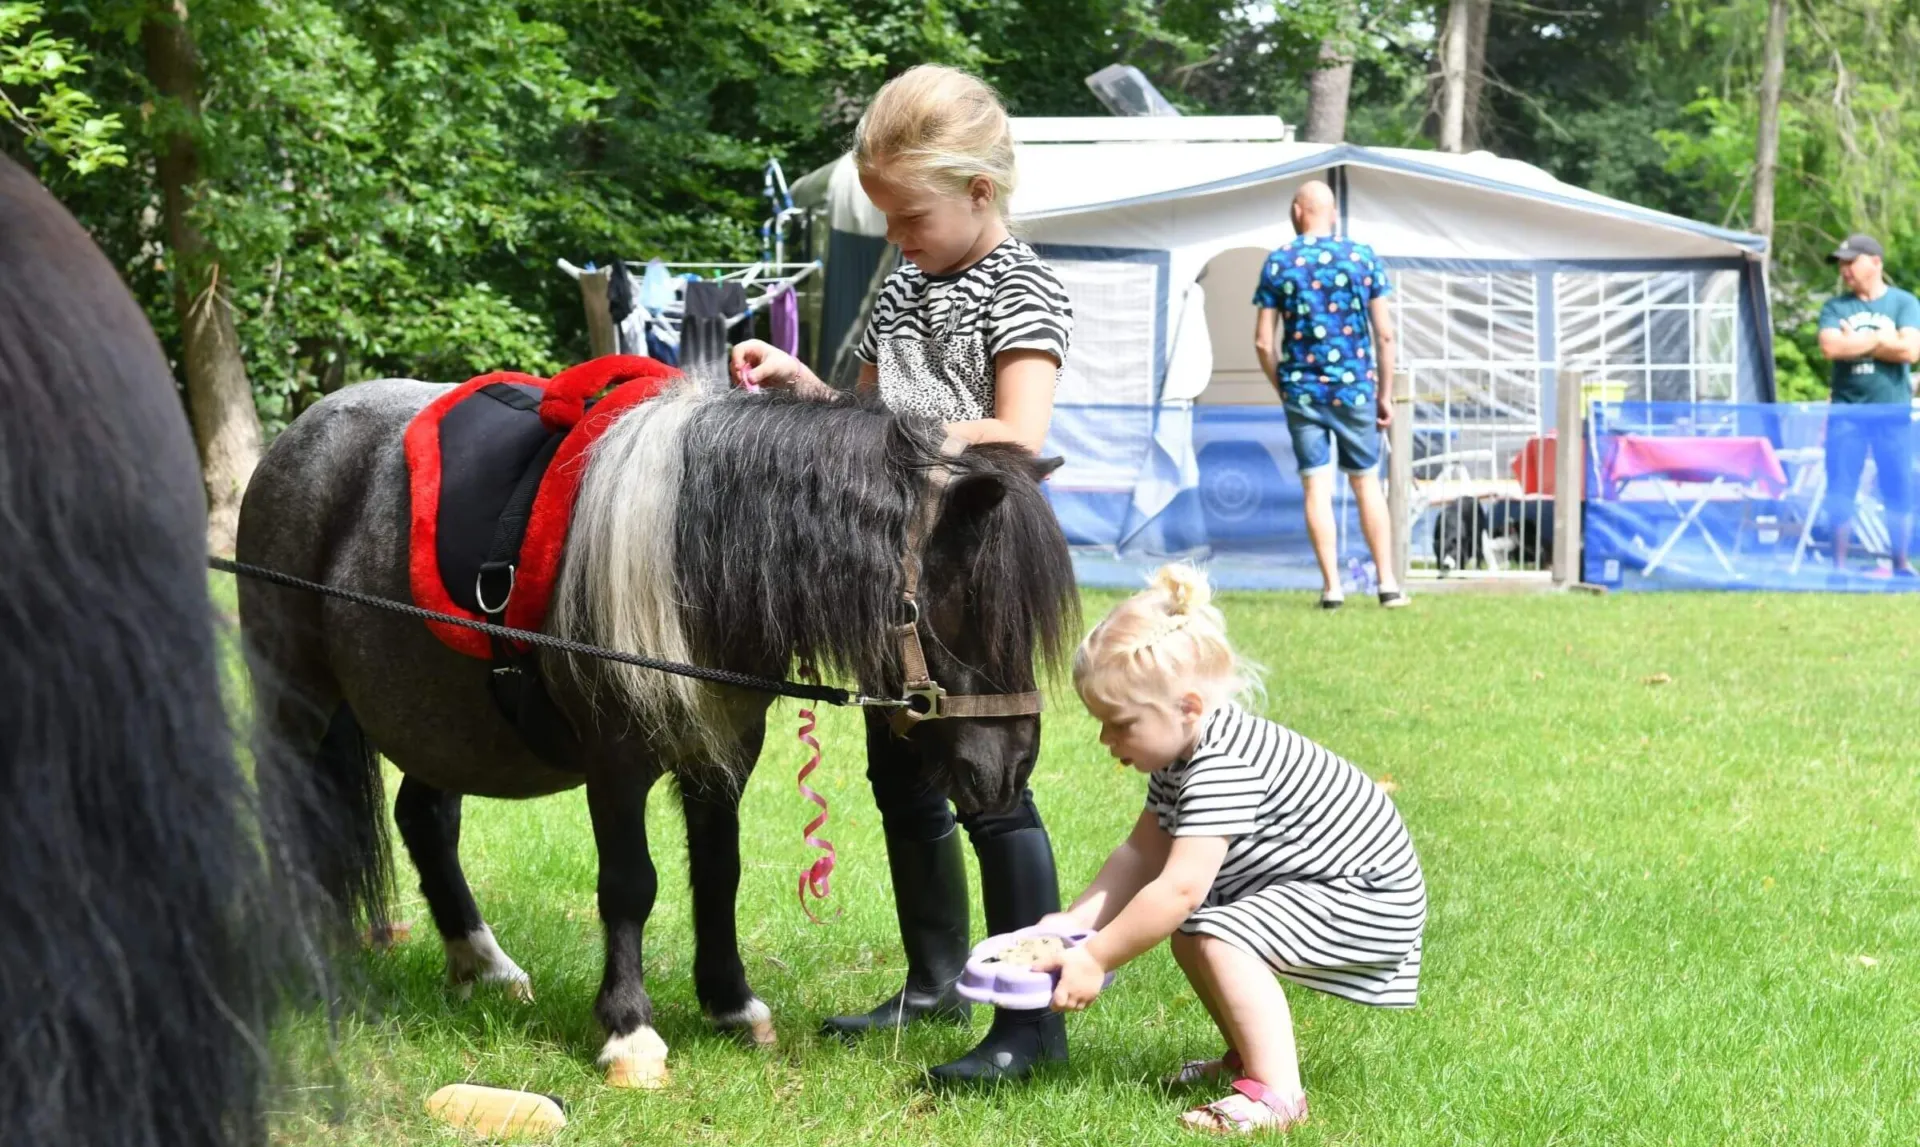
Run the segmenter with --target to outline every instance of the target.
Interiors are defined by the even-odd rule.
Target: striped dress
[[[1264,960],[1277,976],[1364,1004],[1412,1008],[1416,1000],[1427,901],[1423,875],[1408,831],[1388,795],[1358,769],[1308,739],[1232,704],[1209,713],[1192,757],[1151,775],[1146,805],[1170,836],[1227,837],[1228,853],[1205,903],[1181,925],[1182,932],[1215,936]]]
[[[879,390],[889,409],[953,422],[993,417],[996,398],[995,357],[1009,350],[1039,350],[1054,358],[1057,381],[1065,362],[1072,328],[1072,306],[1059,280],[1026,243],[1010,237],[975,263],[952,274],[928,275],[910,262],[903,262],[884,283],[857,351],[860,360],[877,365]]]

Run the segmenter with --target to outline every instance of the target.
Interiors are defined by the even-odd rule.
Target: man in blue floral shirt
[[[1392,419],[1391,396],[1395,341],[1386,297],[1391,289],[1385,267],[1368,245],[1335,235],[1336,203],[1328,185],[1312,180],[1297,191],[1290,210],[1297,237],[1268,255],[1253,301],[1258,310],[1254,342],[1263,370],[1281,394],[1305,495],[1308,530],[1323,577],[1322,608],[1337,608],[1344,600],[1336,564],[1332,474],[1337,460],[1353,486],[1363,532],[1379,572],[1381,605],[1392,609],[1409,603],[1395,579],[1390,549],[1390,521],[1378,474],[1382,431]]]

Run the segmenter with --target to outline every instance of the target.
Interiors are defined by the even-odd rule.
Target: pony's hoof
[[[598,1063],[604,1068],[606,1081],[610,1087],[656,1090],[666,1087],[669,1081],[666,1045],[651,1027],[640,1027],[627,1035],[610,1037],[598,1057]]]
[[[641,1057],[629,1057],[608,1063],[606,1067],[606,1083],[611,1087],[650,1090],[659,1090],[665,1088],[671,1079],[664,1059],[654,1060]]]
[[[498,986],[509,999],[522,1003],[532,1003],[533,995],[528,974],[500,949],[488,927],[484,926],[465,938],[445,941],[448,979],[460,1001],[470,1000],[474,984]]]
[[[778,1042],[769,1007],[761,1000],[753,998],[746,1007],[736,1012],[711,1017],[716,1030],[736,1034],[757,1049],[770,1049],[776,1047]]]

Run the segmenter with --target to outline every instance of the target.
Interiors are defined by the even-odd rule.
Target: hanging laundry
[[[640,285],[623,260],[615,259],[610,268],[608,289],[609,309],[616,333],[616,354],[649,355],[646,331],[653,318],[650,309],[639,302]]]
[[[791,285],[776,292],[769,305],[771,342],[779,349],[791,355],[797,355],[799,350],[799,312],[797,295]]]
[[[645,331],[645,354],[668,365],[678,366],[680,359],[680,342],[678,332],[663,323],[654,323],[648,325]]]
[[[617,258],[611,264],[609,274],[608,297],[611,317],[616,326],[630,314],[637,301],[637,293],[635,283],[624,261]]]
[[[746,311],[745,288],[737,281],[688,280],[684,289],[684,311],[681,324],[681,368],[705,385],[721,388],[727,385],[728,332],[729,320]]]
[[[704,384],[717,387],[727,385],[727,353],[731,343],[758,337],[796,354],[800,340],[797,284],[820,271],[820,263],[689,264],[711,272],[708,276],[691,272],[675,274],[657,258],[643,269],[618,259],[608,264],[606,313],[613,319],[618,353],[643,354],[698,374]],[[577,281],[588,270],[560,258],[558,266]]]
[[[655,314],[669,309],[676,299],[676,290],[674,278],[660,259],[651,259],[646,265],[640,283],[639,303]]]

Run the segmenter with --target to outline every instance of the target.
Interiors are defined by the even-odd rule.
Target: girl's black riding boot
[[[1046,914],[1060,910],[1058,887],[1050,841],[1044,827],[1020,829],[976,843],[988,932],[997,935],[1032,925]],[[1068,1058],[1064,1016],[1049,1010],[1019,1011],[996,1009],[991,1027],[983,1041],[966,1057],[929,1070],[930,1081],[941,1086],[982,1084],[1023,1079],[1043,1062],[1063,1062]]]
[[[925,1020],[965,1024],[971,1019],[971,1005],[953,990],[969,954],[969,917],[967,879],[957,826],[938,839],[924,842],[891,831],[886,837],[898,922],[908,965],[904,987],[891,998],[865,1014],[831,1017],[823,1023],[823,1034],[848,1038]]]

